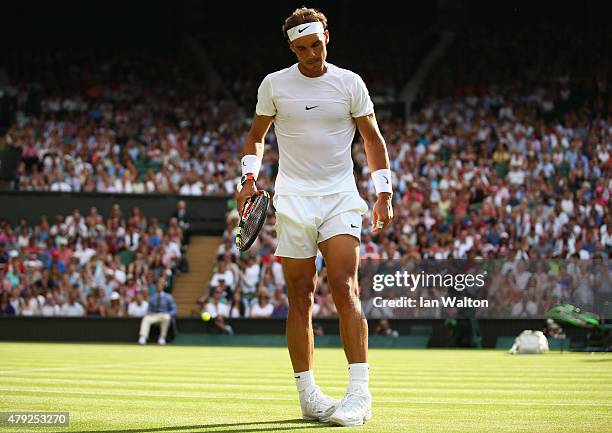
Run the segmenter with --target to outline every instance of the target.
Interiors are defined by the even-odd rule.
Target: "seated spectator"
[[[287,318],[289,310],[289,308],[287,296],[282,292],[278,297],[278,301],[274,308],[272,313],[272,317]]]
[[[513,317],[518,318],[532,317],[537,315],[538,311],[538,306],[535,300],[530,299],[528,292],[523,292],[521,299],[513,305],[510,315]]]
[[[10,292],[10,296],[8,300],[8,302],[11,306],[13,310],[15,315],[21,315],[21,314],[23,307],[23,300],[24,299],[20,298],[19,288],[14,286]]]
[[[12,305],[9,301],[9,293],[5,291],[0,295],[0,316],[15,316],[16,312]]]
[[[0,269],[9,261],[9,257],[8,253],[5,248],[5,242],[1,241],[0,241]]]
[[[48,292],[45,297],[45,300],[41,308],[41,315],[47,317],[56,316],[60,315],[60,308],[55,301],[53,297],[52,293]]]
[[[229,318],[245,318],[249,317],[248,303],[243,297],[241,290],[236,290],[232,296],[232,300],[230,305]]]
[[[110,296],[109,306],[106,311],[108,317],[124,317],[127,315],[124,304],[121,299],[121,295],[117,292],[113,291]]]
[[[252,255],[250,255],[242,267],[245,269],[240,273],[241,283],[241,290],[246,293],[250,293],[252,295],[256,291],[258,282],[260,281],[261,269],[259,263],[257,263],[257,259]]]
[[[93,293],[87,294],[86,315],[89,316],[96,317],[94,316],[102,317],[106,316],[106,312],[104,306],[98,303],[96,297]]]
[[[25,290],[23,297],[23,304],[22,302],[23,307],[21,313],[22,316],[36,316],[40,315],[40,307],[38,298],[36,296],[32,296],[31,290]]]
[[[77,300],[77,298],[74,292],[70,292],[68,296],[68,301],[61,306],[59,315],[69,317],[80,317],[85,316],[86,311],[84,307]]]
[[[265,290],[260,290],[257,295],[255,302],[251,305],[250,312],[250,318],[267,318],[271,317],[274,310],[274,305],[270,301],[270,297],[269,293]]]
[[[380,319],[380,320],[374,332],[374,335],[390,336],[394,337],[398,337],[399,335],[398,331],[391,329],[389,321],[386,319]]]
[[[231,335],[233,334],[232,327],[224,322],[228,319],[230,314],[230,308],[225,299],[223,288],[218,287],[213,290],[208,302],[205,307],[205,311],[209,313],[215,327],[223,333]]]
[[[127,314],[131,317],[142,317],[146,315],[148,311],[149,304],[144,298],[144,293],[140,290],[136,292],[135,298],[132,301],[128,306]]]
[[[235,286],[234,276],[231,270],[227,266],[223,259],[221,257],[217,263],[217,270],[213,275],[210,281],[209,286],[211,289],[219,286],[221,279],[224,283],[228,288],[232,292]]]
[[[335,305],[333,301],[331,293],[328,285],[325,280],[319,287],[315,295],[316,303],[321,307],[317,313],[317,317],[333,317],[337,314]]]
[[[148,313],[142,319],[139,334],[139,344],[146,344],[152,324],[160,324],[160,335],[158,339],[158,344],[162,345],[166,344],[166,337],[172,318],[176,316],[176,305],[172,295],[164,291],[166,283],[166,279],[162,278],[157,282],[156,293],[151,297],[148,308]]]

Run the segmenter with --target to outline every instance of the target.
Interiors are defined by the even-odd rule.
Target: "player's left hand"
[[[392,196],[390,193],[380,193],[373,208],[372,215],[372,233],[376,234],[384,230],[390,223],[393,217]]]

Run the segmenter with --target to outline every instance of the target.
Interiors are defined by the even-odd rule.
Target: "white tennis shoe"
[[[332,414],[337,408],[341,401],[339,400],[328,396],[322,392],[318,386],[316,386],[314,391],[309,394],[301,393],[299,396],[303,419],[308,420],[316,420],[322,422],[328,422]]]
[[[357,392],[348,390],[337,409],[330,417],[330,423],[334,425],[345,426],[359,426],[370,420],[372,416],[372,399],[370,393]]]

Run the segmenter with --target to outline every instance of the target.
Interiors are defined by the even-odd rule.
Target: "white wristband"
[[[241,167],[243,176],[249,173],[253,174],[256,181],[261,167],[261,159],[254,155],[245,155],[241,160]]]
[[[392,178],[390,169],[379,169],[372,173],[372,178],[377,195],[381,193],[392,193]]]

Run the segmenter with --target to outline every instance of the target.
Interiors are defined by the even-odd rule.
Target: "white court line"
[[[201,399],[227,399],[236,400],[236,395],[212,395],[209,393],[202,395],[178,394],[148,393],[129,391],[130,392],[89,391],[57,390],[5,387],[1,387],[0,391],[45,393],[54,394],[92,395],[115,396],[140,397],[178,398]],[[508,401],[467,401],[457,402],[451,399],[426,401],[414,399],[412,400],[381,400],[375,400],[380,404],[390,403],[393,404],[439,404],[462,405],[490,405],[513,406],[558,406],[562,407],[573,406],[580,406],[591,407],[595,406],[612,407],[612,403],[587,402],[565,403],[549,403],[531,400],[527,401],[514,402]],[[242,396],[238,397],[242,400],[271,401],[289,401],[294,402],[296,398],[263,397]]]

